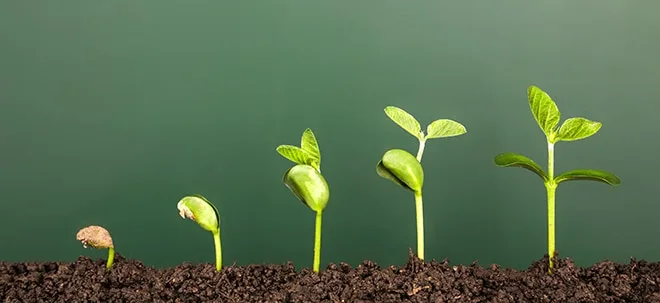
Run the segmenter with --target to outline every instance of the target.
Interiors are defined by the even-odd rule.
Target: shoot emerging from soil
[[[555,165],[554,160],[555,144],[561,141],[575,141],[589,137],[597,133],[603,124],[598,122],[579,117],[566,119],[560,127],[560,112],[556,104],[547,93],[535,86],[530,86],[527,91],[528,95],[529,106],[536,121],[546,137],[548,159],[547,174],[538,164],[528,157],[514,153],[503,153],[495,157],[495,164],[502,167],[521,167],[529,170],[539,176],[543,181],[547,194],[548,255],[549,259],[548,270],[551,274],[554,265],[553,260],[555,256],[555,195],[556,189],[561,182],[575,180],[588,180],[597,181],[616,186],[621,183],[620,179],[615,175],[609,172],[601,170],[581,169],[565,172],[556,176],[554,172]]]
[[[113,241],[111,237],[109,232],[104,228],[100,226],[91,225],[82,229],[77,232],[76,239],[82,242],[83,247],[87,248],[87,246],[98,249],[108,249],[108,256],[106,266],[107,270],[111,268],[113,264],[115,253]]]
[[[422,190],[424,178],[421,162],[427,139],[450,137],[458,136],[467,133],[466,128],[461,124],[455,121],[447,119],[443,119],[435,120],[427,126],[426,135],[422,129],[419,122],[413,116],[402,109],[392,106],[387,106],[385,110],[386,115],[394,122],[406,131],[418,139],[419,145],[416,157],[404,150],[400,149],[396,149],[388,150],[377,164],[376,171],[378,175],[395,183],[413,192],[415,199],[417,238],[417,253],[419,259],[424,260],[424,224]]]
[[[201,195],[191,195],[183,198],[177,203],[177,208],[181,217],[190,219],[198,223],[200,227],[212,233],[214,241],[216,270],[219,271],[222,269],[222,256],[220,232],[220,218],[218,210],[211,202]]]
[[[327,183],[320,171],[321,156],[319,146],[315,136],[311,129],[307,128],[303,133],[300,147],[291,145],[280,145],[275,149],[280,155],[297,164],[286,171],[283,177],[283,182],[296,197],[312,210],[316,213],[313,267],[313,271],[318,273],[320,269],[321,237],[322,214],[329,200],[329,188]]]

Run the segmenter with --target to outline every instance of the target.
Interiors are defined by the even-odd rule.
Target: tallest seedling
[[[392,149],[387,151],[377,165],[376,171],[378,175],[395,183],[414,193],[416,210],[417,238],[417,254],[419,259],[424,260],[424,229],[422,195],[422,191],[424,175],[421,163],[422,156],[424,152],[426,141],[429,139],[458,136],[467,133],[466,128],[461,124],[455,121],[446,119],[441,119],[434,121],[427,126],[425,134],[421,128],[420,124],[413,116],[402,109],[392,106],[387,106],[385,110],[386,115],[393,121],[406,131],[418,139],[419,143],[418,153],[416,157],[404,150],[400,149]]]
[[[568,171],[556,176],[554,174],[554,146],[560,141],[575,141],[589,137],[598,132],[603,124],[580,117],[566,119],[563,124],[559,127],[560,113],[557,106],[549,95],[536,86],[529,86],[528,91],[528,98],[530,107],[534,117],[546,137],[548,156],[548,162],[547,173],[535,162],[529,158],[515,153],[504,153],[495,157],[495,163],[501,167],[515,166],[527,169],[538,175],[543,181],[547,192],[548,232],[548,248],[549,266],[548,271],[552,272],[555,253],[555,193],[559,183],[572,180],[589,180],[598,181],[615,186],[621,183],[620,179],[613,174],[605,171],[583,169]]]

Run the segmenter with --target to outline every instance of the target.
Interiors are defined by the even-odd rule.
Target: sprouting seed
[[[330,193],[328,185],[320,170],[321,157],[319,145],[315,136],[311,129],[307,128],[303,133],[300,147],[291,145],[281,145],[276,148],[276,151],[285,158],[297,164],[285,172],[283,178],[283,182],[298,199],[316,213],[314,250],[313,267],[313,271],[318,273],[320,269],[321,235],[322,214],[328,202]]]
[[[177,208],[181,217],[185,219],[187,218],[196,222],[204,229],[212,233],[213,235],[215,250],[216,270],[220,271],[222,267],[222,256],[220,232],[220,218],[218,210],[211,202],[201,195],[193,195],[182,198],[177,204]]]
[[[87,248],[89,246],[93,248],[100,249],[108,249],[108,256],[106,266],[107,269],[110,269],[113,263],[115,254],[114,246],[112,238],[109,232],[104,228],[100,226],[91,225],[82,229],[77,233],[76,238],[77,240],[82,242],[83,247]]]

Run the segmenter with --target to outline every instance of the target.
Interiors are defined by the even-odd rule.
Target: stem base
[[[318,273],[320,269],[321,238],[322,216],[322,211],[317,211],[316,215],[315,228],[314,254],[313,265],[313,272]]]
[[[222,255],[221,244],[220,231],[218,228],[217,232],[213,233],[215,252],[216,270],[219,271],[222,269]]]
[[[108,256],[106,266],[107,269],[109,269],[112,267],[114,260],[115,255],[115,251],[113,247],[109,247],[108,250]]]

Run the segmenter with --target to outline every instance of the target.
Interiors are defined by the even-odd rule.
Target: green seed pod
[[[423,186],[424,176],[423,169],[420,163],[413,155],[402,149],[393,149],[387,151],[379,162],[376,169],[378,175],[414,192],[421,192]]]
[[[283,181],[286,186],[292,191],[295,196],[311,209],[317,212],[323,211],[326,206],[329,199],[329,188],[327,182],[318,170],[309,165],[300,164],[291,168],[284,174]]]
[[[186,196],[178,202],[177,207],[181,217],[190,219],[196,222],[204,229],[213,233],[217,233],[219,229],[220,220],[217,208],[212,203],[202,196],[198,195],[194,195],[190,196]]]

